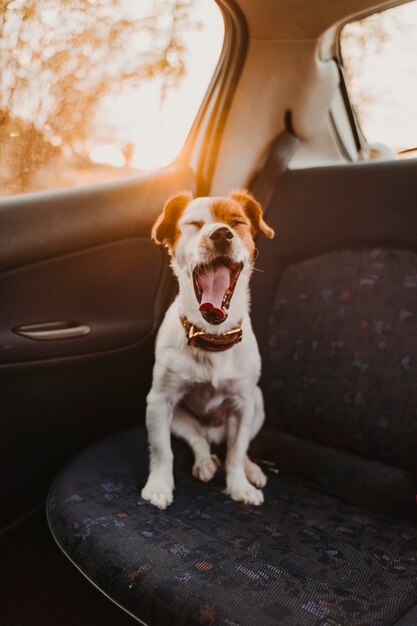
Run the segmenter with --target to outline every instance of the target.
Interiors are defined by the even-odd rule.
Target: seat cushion
[[[146,479],[148,466],[146,436],[143,429],[135,429],[108,438],[90,447],[61,472],[50,490],[47,508],[50,527],[57,543],[78,568],[110,598],[140,620],[153,625],[175,624],[284,625],[391,625],[417,602],[417,530],[413,525],[371,514],[316,491],[289,477],[270,471],[263,507],[238,505],[223,493],[224,477],[220,471],[211,484],[200,483],[191,476],[191,455],[184,444],[174,441],[176,491],[174,504],[162,512],[140,499],[140,491]]]

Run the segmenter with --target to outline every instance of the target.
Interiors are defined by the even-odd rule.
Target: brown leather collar
[[[186,317],[182,316],[180,319],[185,330],[189,346],[197,347],[207,351],[220,352],[230,349],[242,340],[242,330],[240,326],[238,326],[223,334],[209,334],[189,322]]]

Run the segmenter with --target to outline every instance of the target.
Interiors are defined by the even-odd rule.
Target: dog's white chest
[[[190,386],[181,403],[202,425],[212,427],[222,426],[225,422],[233,406],[232,397],[228,389],[227,383],[216,389],[211,383],[197,383]]]

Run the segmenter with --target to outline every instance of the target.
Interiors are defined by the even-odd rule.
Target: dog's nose
[[[215,243],[224,244],[231,241],[233,239],[234,235],[232,231],[229,228],[225,227],[220,227],[215,230],[210,236],[210,237]]]

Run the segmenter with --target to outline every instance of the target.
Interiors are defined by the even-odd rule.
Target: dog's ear
[[[184,191],[169,198],[166,203],[162,212],[157,219],[152,229],[152,238],[156,243],[168,245],[166,246],[172,249],[178,234],[178,221],[187,205],[193,198],[192,193]]]
[[[261,206],[250,193],[245,190],[235,191],[230,194],[230,197],[241,205],[245,213],[250,220],[252,224],[253,229],[272,239],[275,234],[274,230],[267,225],[263,218]]]

